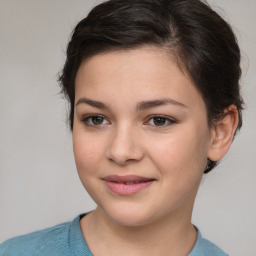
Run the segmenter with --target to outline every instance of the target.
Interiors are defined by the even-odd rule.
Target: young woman
[[[197,0],[111,0],[97,6],[76,26],[67,49],[67,59],[60,78],[62,89],[70,103],[70,127],[73,133],[73,143],[76,166],[82,183],[97,205],[96,209],[89,213],[80,215],[71,222],[61,224],[47,229],[11,239],[0,245],[0,255],[119,255],[148,255],[187,255],[191,256],[210,255],[227,255],[218,247],[202,237],[198,228],[190,222],[195,198],[203,174],[212,170],[223,156],[227,153],[236,132],[241,126],[242,101],[239,90],[240,66],[240,52],[234,35],[228,24],[205,3]]]

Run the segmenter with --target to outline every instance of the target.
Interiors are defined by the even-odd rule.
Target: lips
[[[108,189],[117,194],[122,195],[131,195],[136,193],[144,189],[152,184],[155,180],[155,179],[133,175],[120,176],[116,175],[105,176],[104,179],[105,183],[108,188]]]

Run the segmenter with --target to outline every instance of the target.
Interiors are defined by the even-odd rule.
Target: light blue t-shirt
[[[82,256],[93,256],[88,247],[84,239],[80,228],[79,221],[83,215],[78,215],[72,222],[68,222],[61,224],[39,231],[34,232],[26,235],[15,237],[4,242],[0,246],[0,256]],[[201,234],[199,230],[197,230],[197,239],[194,247],[188,256],[228,256],[222,250],[208,240],[202,238]]]

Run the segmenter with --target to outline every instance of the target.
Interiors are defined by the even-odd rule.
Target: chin
[[[116,216],[110,216],[113,221],[117,224],[121,226],[128,227],[140,227],[149,224],[151,221],[143,216],[137,216],[126,214],[120,214]]]
[[[157,219],[154,215],[152,210],[143,209],[140,207],[134,207],[127,205],[122,206],[109,208],[103,210],[104,213],[110,220],[119,225],[127,227],[137,227],[146,225],[153,222]]]

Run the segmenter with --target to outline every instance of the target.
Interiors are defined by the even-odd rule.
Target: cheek
[[[90,136],[86,136],[82,135],[77,136],[73,132],[73,148],[76,165],[78,174],[81,182],[86,190],[93,199],[97,201],[97,193],[95,193],[95,187],[97,187],[97,183],[95,183],[95,176],[100,174],[96,171],[100,169],[99,165],[101,161],[101,153],[100,155],[99,148],[100,148],[94,140],[90,139]]]
[[[186,172],[186,175],[193,175],[196,173],[201,173],[205,166],[207,161],[207,143],[206,136],[205,136],[194,131],[189,128],[187,132],[182,132],[182,131],[175,133],[175,136],[169,135],[155,142],[151,140],[150,150],[150,154],[158,169],[163,172],[167,175],[182,175]],[[190,136],[192,132],[193,136]]]
[[[101,157],[101,153],[100,151],[101,147],[98,145],[97,140],[94,140],[91,136],[87,136],[76,134],[78,133],[73,133],[73,147],[75,160],[79,176],[83,176],[90,173],[93,173],[97,167],[97,163],[99,163],[99,158]]]

